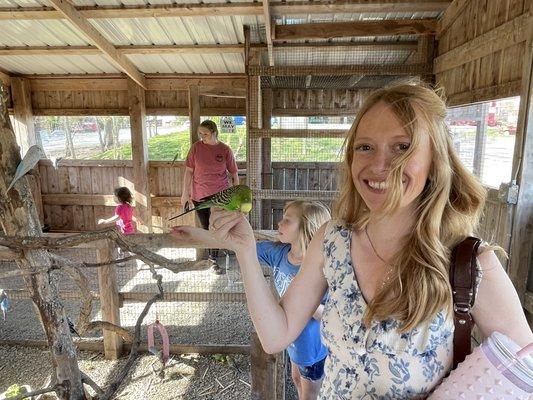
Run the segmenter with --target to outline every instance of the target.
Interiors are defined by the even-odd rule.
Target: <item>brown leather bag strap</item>
[[[453,368],[465,359],[467,355],[471,353],[471,333],[474,323],[470,311],[474,304],[476,293],[476,259],[481,240],[474,237],[468,237],[457,245],[452,251],[450,269],[450,281],[452,289],[454,313],[454,318],[455,330],[453,342],[454,347]]]

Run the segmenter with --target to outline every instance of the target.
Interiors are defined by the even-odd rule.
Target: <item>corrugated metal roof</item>
[[[46,56],[35,55],[31,56],[0,56],[0,66],[9,71],[20,74],[65,74],[88,73],[92,74],[109,73],[116,73],[121,72],[108,61],[107,57],[98,55],[58,56]]]
[[[0,46],[55,46],[78,45],[88,45],[89,43],[70,23],[65,20],[0,20]]]
[[[90,20],[93,25],[112,43],[116,45],[147,45],[154,44],[159,45],[182,44],[236,44],[244,42],[243,25],[255,25],[259,24],[258,17],[251,16],[212,16],[208,17],[200,16],[196,17],[135,18],[131,19],[100,19]]]
[[[217,0],[201,1],[203,0],[151,0],[147,1],[143,0],[73,0],[72,2],[77,6],[116,6],[125,5],[129,6],[155,4],[172,4],[217,3],[240,3],[247,2],[251,3],[257,0],[239,0],[235,1]],[[41,6],[52,7],[52,4],[46,0],[0,0],[0,7],[39,7]]]
[[[189,17],[134,18],[110,19],[89,19],[108,41],[117,46],[138,45],[161,45],[244,44],[243,26],[252,26],[252,43],[266,43],[262,16],[195,16]],[[0,46],[85,46],[92,43],[66,20],[0,20]],[[172,54],[128,55],[129,59],[144,73],[244,73],[244,56],[240,53],[221,54]],[[26,74],[73,73],[114,73],[119,71],[102,55],[42,55],[36,56],[0,56],[0,67],[13,72]],[[395,51],[388,53],[368,53],[322,49],[314,51],[282,48],[274,51],[275,65],[320,65],[401,63],[409,57],[410,51]],[[440,12],[418,13],[387,13],[294,15],[278,18],[278,23],[287,24],[322,22],[436,18]],[[85,6],[205,3],[199,0],[74,0],[75,5]],[[416,40],[416,35],[356,38],[338,38],[330,40],[303,40],[290,42],[326,43],[401,41]],[[0,0],[0,7],[29,7],[52,6],[47,0]],[[206,3],[227,3],[227,0],[212,0]]]
[[[242,54],[207,54],[203,55],[183,54],[167,55],[128,55],[128,58],[144,73],[197,73],[201,74],[218,73],[244,73],[244,60]]]

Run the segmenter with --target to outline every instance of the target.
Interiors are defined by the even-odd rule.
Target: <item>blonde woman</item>
[[[300,270],[279,303],[270,294],[257,263],[252,231],[244,216],[238,213],[218,211],[212,215],[212,234],[236,252],[243,276],[252,320],[265,350],[274,353],[282,349],[296,337],[314,312],[327,289],[329,296],[322,313],[322,338],[329,350],[320,398],[327,399],[393,398],[397,399],[424,398],[440,381],[452,367],[454,330],[451,289],[448,274],[450,250],[474,231],[484,204],[485,193],[481,185],[462,165],[455,153],[445,119],[445,104],[435,92],[419,84],[397,84],[375,92],[365,102],[347,137],[343,165],[344,171],[333,221],[322,226],[313,237]],[[529,344],[533,338],[514,287],[494,253],[488,246],[478,253],[478,291],[472,315],[483,335],[488,336],[494,331],[502,332],[522,346]],[[180,230],[181,234],[197,236],[193,230]]]

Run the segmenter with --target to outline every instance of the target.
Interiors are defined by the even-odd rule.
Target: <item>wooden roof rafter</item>
[[[229,44],[227,45],[140,45],[118,46],[115,47],[118,53],[124,55],[130,55],[139,54],[143,55],[154,54],[210,54],[233,53],[244,53],[244,46],[240,44]],[[102,50],[95,46],[38,46],[0,47],[0,55],[4,56],[51,55],[94,55],[101,54]]]
[[[272,33],[275,26],[275,23],[272,18],[270,11],[269,4],[269,0],[262,0],[263,8],[263,14],[265,25],[265,34],[267,43],[268,57],[270,66],[274,66],[273,47]]]
[[[146,55],[155,54],[159,55],[164,54],[217,54],[244,53],[244,44],[209,45],[203,44],[201,45],[138,45],[116,46],[118,53],[125,55],[132,55],[137,54]],[[305,48],[312,50],[359,51],[371,52],[374,51],[401,51],[405,50],[416,51],[417,47],[417,41],[391,42],[375,42],[348,42],[336,43],[332,42],[324,43],[276,43],[275,48]],[[103,53],[98,47],[90,45],[88,46],[26,46],[0,47],[0,56],[61,55],[97,55]],[[251,44],[251,48],[268,49],[264,44]]]
[[[400,20],[360,21],[321,23],[292,24],[288,25],[276,25],[274,32],[275,41],[292,40],[328,39],[343,37],[395,36],[398,35],[404,35],[423,34],[421,35],[435,34],[437,25],[437,19],[426,19],[418,20],[402,19]]]
[[[75,8],[85,18],[147,18],[197,16],[227,16],[244,15],[260,16],[264,14],[263,5],[259,3],[232,2],[230,3],[153,4],[138,6],[80,6]],[[363,3],[357,3],[347,0],[330,1],[318,0],[311,3],[300,1],[274,2],[270,3],[270,13],[275,16],[302,14],[355,13],[412,12],[444,12],[453,1],[447,0],[419,1],[410,0],[368,0]],[[8,20],[59,19],[64,19],[63,15],[52,7],[27,7],[9,8],[5,7],[0,9],[0,19]]]
[[[85,36],[108,57],[111,62],[130,77],[134,81],[142,87],[146,89],[146,83],[144,77],[127,57],[119,53],[117,49],[86,19],[73,5],[66,0],[50,0],[54,7],[58,11]]]

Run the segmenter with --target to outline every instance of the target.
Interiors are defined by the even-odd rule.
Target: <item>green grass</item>
[[[272,161],[286,161],[317,162],[321,161],[330,162],[339,160],[339,153],[343,140],[338,138],[295,139],[291,138],[272,138]],[[148,139],[148,152],[150,160],[172,160],[177,153],[176,161],[184,161],[189,150],[189,131],[157,136]],[[244,126],[238,126],[236,133],[219,133],[219,139],[231,147],[238,161],[246,161],[246,131]],[[131,159],[132,153],[131,144],[125,144],[119,148],[110,150],[92,157],[92,159]]]

